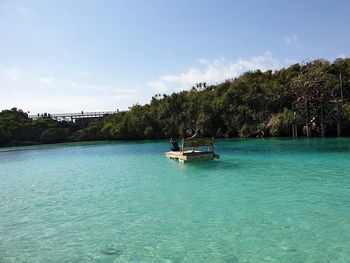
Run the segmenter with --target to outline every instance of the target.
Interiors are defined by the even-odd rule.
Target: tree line
[[[228,137],[290,136],[293,118],[292,105],[293,101],[300,100],[331,99],[342,96],[344,103],[342,113],[342,117],[345,127],[349,127],[350,106],[347,102],[350,95],[350,58],[336,60],[332,62],[320,59],[301,64],[297,64],[275,71],[270,70],[263,72],[259,70],[247,72],[236,78],[227,80],[217,85],[210,85],[206,83],[198,83],[189,90],[168,94],[157,94],[153,96],[148,104],[142,105],[137,104],[132,106],[126,111],[121,111],[93,122],[83,129],[71,122],[60,122],[50,119],[41,119],[35,120],[29,119],[27,114],[15,108],[0,112],[0,146],[37,143],[48,143],[65,141],[104,140],[159,139],[173,137],[186,137],[191,132],[200,131],[203,136]]]

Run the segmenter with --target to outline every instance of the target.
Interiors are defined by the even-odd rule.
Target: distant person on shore
[[[180,151],[180,148],[179,148],[177,140],[175,138],[171,138],[170,141],[170,142],[172,145],[171,151]]]

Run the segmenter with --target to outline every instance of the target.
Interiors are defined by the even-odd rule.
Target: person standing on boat
[[[170,141],[170,142],[172,145],[171,151],[180,151],[180,148],[179,148],[177,140],[175,138],[171,138]]]

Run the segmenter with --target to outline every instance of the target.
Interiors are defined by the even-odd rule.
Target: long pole
[[[339,102],[337,99],[336,103],[337,115],[337,136],[340,137],[341,135],[341,129],[340,114],[340,109]]]
[[[341,100],[343,106],[343,94],[342,83],[342,79],[341,70],[339,73],[340,90],[341,94]]]
[[[305,100],[306,115],[307,133],[307,137],[310,137],[311,136],[310,123],[310,117],[309,104],[307,100]]]
[[[321,113],[320,111],[321,121],[321,137],[324,137],[325,135],[325,127],[324,120],[323,105],[323,101],[321,98],[320,103],[320,109]]]

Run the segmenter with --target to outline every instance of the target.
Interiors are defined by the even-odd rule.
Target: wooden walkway
[[[77,119],[84,119],[97,118],[101,118],[107,115],[118,113],[120,111],[116,110],[118,111],[113,111],[93,112],[83,112],[83,111],[79,113],[65,113],[51,114],[47,113],[34,115],[29,115],[29,118],[36,119],[52,119],[62,121],[62,120],[66,120],[73,121]]]
[[[330,99],[321,99],[297,101],[293,102],[292,107],[294,114],[294,118],[292,126],[293,139],[298,137],[298,126],[302,126],[306,136],[310,137],[313,130],[319,129],[320,136],[324,137],[326,133],[326,125],[332,126],[330,125],[337,124],[337,135],[341,137],[341,115],[343,100],[337,97]]]

